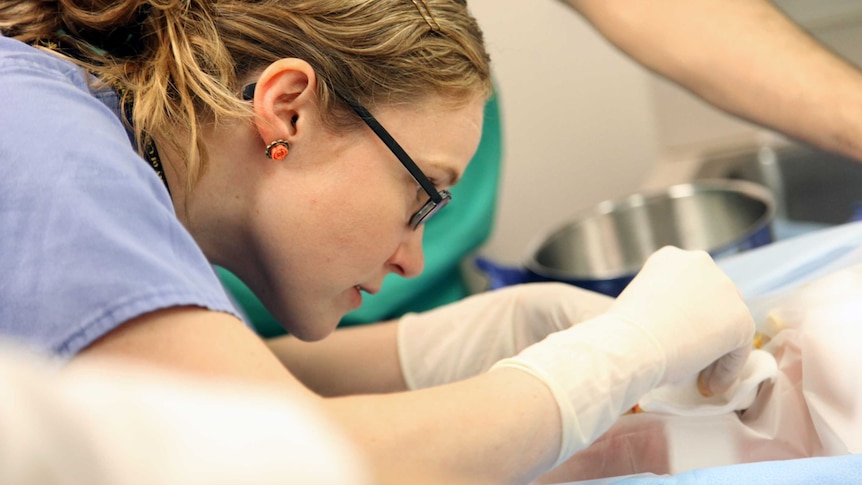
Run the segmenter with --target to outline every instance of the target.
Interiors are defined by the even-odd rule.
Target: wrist
[[[613,422],[663,379],[665,371],[665,353],[656,340],[638,325],[621,316],[605,314],[553,335],[526,349],[519,355],[496,363],[491,369],[506,367],[518,369],[534,376],[549,388],[557,403],[560,415],[561,442],[556,464],[560,463],[587,446],[608,429]]]

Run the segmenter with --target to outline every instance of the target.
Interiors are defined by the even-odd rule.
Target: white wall
[[[641,188],[654,171],[667,169],[666,154],[675,147],[730,142],[737,143],[740,138],[754,138],[763,130],[719,112],[675,86],[651,74],[613,48],[580,17],[556,0],[469,0],[470,8],[484,29],[500,91],[504,133],[504,167],[494,233],[481,252],[492,259],[509,264],[520,262],[530,242],[541,234],[603,200],[624,196]],[[862,0],[776,0],[778,5],[842,54],[862,64]]]
[[[657,141],[652,129],[651,92],[647,82],[648,74],[613,48],[574,12],[555,0],[469,0],[470,8],[484,29],[500,91],[504,130],[504,168],[495,232],[482,253],[502,262],[519,262],[530,240],[539,232],[604,199],[623,195],[636,189],[658,157]]]

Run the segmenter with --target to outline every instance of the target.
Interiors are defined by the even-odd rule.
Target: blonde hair
[[[327,123],[336,128],[359,122],[339,103],[336,93],[369,107],[412,102],[432,94],[458,105],[491,93],[489,57],[485,50],[481,30],[468,11],[465,0],[424,0],[427,10],[420,10],[414,0],[136,0],[120,1],[98,0],[0,0],[0,31],[7,36],[69,55],[103,82],[119,86],[127,102],[133,102],[131,117],[138,141],[146,135],[158,135],[186,156],[187,181],[191,188],[206,167],[206,150],[201,138],[201,124],[217,122],[220,117],[251,117],[250,106],[239,97],[240,83],[278,59],[292,57],[308,61],[317,72],[319,102]]]

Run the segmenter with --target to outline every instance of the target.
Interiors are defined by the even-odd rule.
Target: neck
[[[211,128],[203,133],[207,149],[206,167],[190,188],[185,152],[178,150],[165,140],[156,139],[165,177],[171,190],[171,196],[177,217],[199,245],[210,262],[230,269],[239,255],[245,254],[243,234],[249,219],[248,214],[250,210],[247,206],[252,199],[248,197],[249,185],[254,175],[247,170],[247,164],[237,162],[247,156],[248,151],[236,153],[237,147],[245,147],[236,138],[241,130],[234,127],[224,126],[220,128]]]
[[[188,194],[186,188],[186,165],[182,161],[185,157],[184,153],[177,152],[169,141],[163,137],[156,135],[151,138],[151,144],[145,146],[144,156],[156,171],[168,190],[178,218],[188,229]],[[151,146],[157,154],[157,161],[160,167],[156,167],[155,162],[150,155],[149,150]]]

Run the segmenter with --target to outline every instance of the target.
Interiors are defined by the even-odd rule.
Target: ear
[[[309,116],[316,107],[316,74],[310,64],[303,60],[294,58],[285,58],[270,64],[259,77],[255,90],[253,104],[257,129],[265,146],[275,140],[281,139],[292,142],[297,133],[297,124],[300,118]]]

